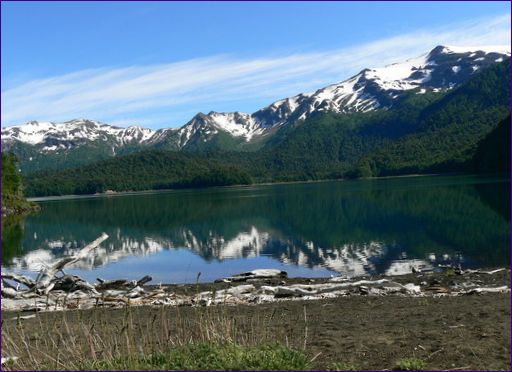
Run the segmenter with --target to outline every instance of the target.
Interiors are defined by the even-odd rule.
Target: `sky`
[[[93,119],[117,126],[139,125],[153,129],[182,126],[197,113],[240,111],[251,113],[279,99],[310,91],[347,79],[364,68],[377,67],[411,58],[427,52],[438,45],[472,46],[479,45],[510,45],[510,2],[292,2],[1,2],[1,127],[25,123],[30,120],[47,121],[63,121],[79,118]]]

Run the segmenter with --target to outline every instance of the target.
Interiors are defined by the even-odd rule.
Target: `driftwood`
[[[104,280],[100,278],[97,278],[98,284],[94,285],[97,290],[118,289],[131,289],[136,287],[141,286],[152,280],[152,276],[147,275],[137,281],[129,281],[125,279],[111,280]]]
[[[279,278],[287,278],[287,272],[275,269],[257,269],[251,271],[238,274],[228,277],[221,279],[215,280],[215,282],[238,282],[243,281],[260,279]]]
[[[19,293],[15,288],[4,286],[2,282],[1,294],[3,299],[4,298],[15,298],[17,297]]]
[[[62,271],[65,267],[82,259],[88,256],[90,252],[108,238],[108,234],[104,233],[100,237],[95,240],[82,249],[75,255],[70,257],[66,257],[60,260],[52,266],[48,268],[43,268],[40,273],[36,281],[35,288],[36,292],[41,293],[47,294],[54,286],[56,284],[54,280],[57,273]]]
[[[469,295],[473,294],[490,293],[505,293],[510,292],[510,289],[506,286],[502,286],[498,287],[484,287],[474,288],[469,290],[464,293]]]
[[[475,270],[467,269],[463,271],[463,274],[484,274],[493,275],[495,274],[506,270],[506,268],[501,268],[497,269],[489,271]]]
[[[137,280],[105,280],[98,278],[98,283],[94,286],[78,276],[65,274],[63,270],[68,266],[90,255],[96,247],[109,237],[104,232],[100,237],[79,251],[76,255],[64,258],[49,267],[43,267],[36,280],[23,276],[11,273],[2,273],[2,310],[41,311],[62,310],[80,308],[89,308],[95,306],[119,306],[119,304],[148,304],[163,295],[163,290],[156,288],[148,293],[142,286],[153,279],[147,275]],[[18,283],[17,288],[6,281],[11,280]],[[18,289],[21,283],[28,288],[23,290]]]
[[[36,284],[36,282],[32,279],[26,276],[13,273],[6,272],[2,272],[1,275],[2,279],[9,279],[24,285],[29,288],[33,288]]]
[[[59,290],[67,292],[73,292],[79,290],[90,292],[97,295],[100,293],[95,289],[95,287],[88,283],[88,282],[77,276],[71,275],[65,275],[61,277],[52,280],[50,286],[47,288],[51,288],[53,290]],[[49,290],[44,292],[49,293]]]
[[[301,296],[321,295],[321,294],[337,292],[344,293],[348,293],[347,291],[356,289],[362,294],[366,294],[395,293],[418,294],[421,292],[419,287],[411,283],[405,285],[386,279],[374,280],[376,281],[366,280],[362,280],[353,282],[312,284],[298,284],[287,286],[275,286],[277,287],[265,286],[261,287],[264,292],[272,294],[276,297]]]
[[[78,290],[87,291],[97,295],[99,294],[94,287],[86,281],[77,276],[67,275],[62,271],[65,267],[86,257],[100,244],[109,237],[105,233],[82,249],[74,256],[63,258],[50,267],[43,268],[40,272],[36,280],[23,275],[7,272],[2,272],[2,286],[1,290],[3,298],[9,298],[13,299],[20,298],[30,298],[39,295],[48,295],[51,290],[57,291],[72,292]],[[19,284],[15,287],[6,280],[11,280]],[[28,289],[20,289],[20,284],[24,285]],[[62,277],[57,277],[58,272],[64,273]]]

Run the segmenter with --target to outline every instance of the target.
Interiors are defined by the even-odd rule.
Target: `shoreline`
[[[289,278],[286,272],[272,269],[260,269],[220,279],[213,282],[185,284],[151,284],[152,278],[147,275],[137,281],[133,278],[113,280],[100,280],[96,283],[89,283],[78,277],[74,277],[72,285],[68,279],[46,294],[36,294],[37,290],[9,292],[9,288],[14,288],[11,283],[5,282],[6,286],[2,290],[2,312],[59,312],[79,309],[90,310],[99,308],[141,307],[180,307],[184,306],[205,307],[224,305],[257,305],[261,304],[304,300],[313,301],[337,298],[347,298],[363,296],[421,298],[446,297],[458,297],[471,295],[502,294],[510,293],[510,268],[502,268],[490,270],[465,270],[449,267],[439,272],[429,271],[398,275],[368,275],[357,277]],[[27,278],[8,272],[2,272],[2,279],[27,286]]]
[[[260,347],[277,343],[305,352],[314,362],[312,369],[373,370],[394,369],[399,361],[409,359],[421,360],[426,370],[509,370],[510,292],[491,293],[466,290],[473,285],[494,287],[504,284],[510,289],[510,269],[506,268],[493,273],[483,271],[460,274],[450,270],[443,273],[414,273],[398,277],[367,277],[371,281],[387,279],[405,286],[416,283],[422,289],[419,295],[397,291],[386,295],[372,290],[380,288],[363,283],[351,288],[347,293],[314,299],[307,295],[282,297],[274,301],[262,302],[241,302],[226,298],[215,305],[206,303],[204,292],[217,295],[236,288],[286,286],[312,286],[332,283],[332,278],[313,279],[303,278],[269,278],[246,282],[222,282],[163,286],[163,291],[177,298],[198,298],[194,303],[129,306],[124,302],[119,306],[107,305],[86,309],[74,306],[78,301],[69,299],[70,308],[66,311],[47,311],[35,312],[3,311],[2,335],[5,355],[18,357],[9,369],[32,369],[34,360],[47,369],[70,369],[54,363],[53,357],[59,353],[55,339],[72,346],[75,355],[61,354],[61,362],[73,363],[89,356],[91,348],[99,353],[107,342],[119,348],[120,355],[129,355],[134,352],[146,355],[187,343],[208,342],[216,344],[231,343]],[[344,281],[334,282],[340,286]],[[31,346],[19,347],[25,343]],[[131,349],[132,343],[137,349]],[[149,290],[159,287],[154,285]]]
[[[40,202],[64,200],[116,197],[136,195],[143,195],[161,193],[167,193],[188,192],[210,190],[239,189],[241,190],[253,187],[295,184],[307,184],[329,182],[345,182],[366,180],[366,181],[409,178],[434,177],[480,176],[505,176],[505,174],[468,174],[460,172],[454,172],[452,173],[410,174],[390,176],[360,178],[356,179],[340,178],[315,180],[297,181],[287,181],[269,182],[255,183],[248,185],[211,186],[213,187],[194,188],[164,189],[154,190],[154,189],[134,191],[108,192],[93,194],[80,195],[76,194],[56,196],[34,197],[28,197],[26,201],[35,202]]]

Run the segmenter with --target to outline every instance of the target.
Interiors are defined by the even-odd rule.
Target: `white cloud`
[[[9,89],[2,91],[2,125],[18,124],[30,120],[44,120],[55,121],[84,117],[125,124],[132,123],[145,123],[153,127],[176,126],[185,122],[172,122],[173,118],[185,118],[176,113],[188,113],[192,109],[207,111],[211,108],[224,107],[243,101],[247,107],[249,101],[273,100],[311,90],[342,80],[366,67],[375,67],[398,61],[424,53],[437,45],[469,45],[510,44],[510,20],[508,15],[470,21],[432,30],[422,30],[372,42],[362,45],[334,50],[287,55],[275,55],[253,59],[240,59],[235,56],[222,55],[167,64],[109,69],[109,68],[84,70],[65,75],[30,81]],[[253,107],[254,112],[261,107]]]

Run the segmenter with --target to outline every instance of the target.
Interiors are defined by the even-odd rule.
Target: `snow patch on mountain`
[[[434,61],[429,60],[429,54],[426,54],[417,58],[410,59],[402,63],[397,63],[386,66],[382,68],[378,68],[366,70],[364,75],[366,79],[375,81],[382,90],[408,90],[416,88],[420,85],[429,81],[430,77],[430,71],[427,67],[436,65]],[[416,74],[417,78],[413,76],[415,71],[421,71],[421,74]]]

